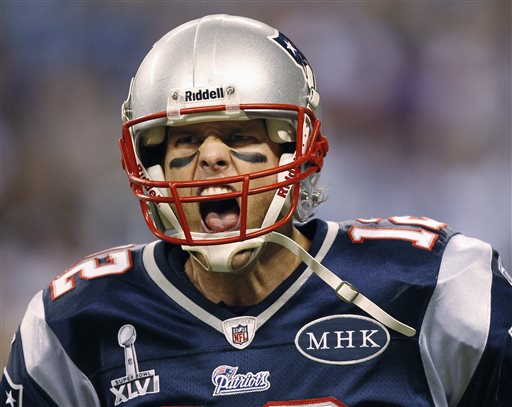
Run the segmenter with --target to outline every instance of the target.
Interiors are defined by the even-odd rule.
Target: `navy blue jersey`
[[[334,223],[315,220],[299,227],[312,241],[311,254],[332,272],[347,281],[393,317],[417,330],[410,338],[386,327],[355,306],[342,300],[304,264],[260,303],[250,307],[230,307],[207,300],[186,277],[183,267],[188,255],[178,247],[159,241],[146,245],[125,246],[89,256],[73,266],[32,299],[13,343],[10,358],[1,381],[2,406],[196,406],[257,407],[300,406],[321,407],[350,406],[512,406],[512,281],[489,244],[451,232],[445,225],[426,218],[398,217],[386,219],[362,219],[352,222]]]

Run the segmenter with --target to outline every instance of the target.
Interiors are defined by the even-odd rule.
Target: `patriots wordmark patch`
[[[136,329],[131,325],[128,324],[121,327],[118,333],[118,341],[120,346],[124,348],[126,375],[120,378],[115,379],[110,382],[112,386],[110,390],[115,396],[115,405],[126,402],[137,397],[144,396],[153,393],[157,393],[160,391],[159,384],[159,376],[155,374],[155,370],[139,371],[138,363],[134,344],[136,339]]]
[[[3,373],[6,380],[7,380],[8,388],[3,395],[4,402],[2,404],[0,401],[0,405],[4,406],[17,407],[23,407],[23,385],[19,384],[15,384],[10,377],[5,367]]]
[[[237,394],[265,391],[270,388],[270,384],[269,380],[270,372],[268,371],[238,373],[238,367],[226,365],[219,366],[213,371],[211,380],[214,386],[213,396],[225,396]]]
[[[257,317],[247,316],[233,318],[223,321],[223,331],[228,342],[234,347],[238,349],[243,349],[250,345],[255,336],[257,321]]]

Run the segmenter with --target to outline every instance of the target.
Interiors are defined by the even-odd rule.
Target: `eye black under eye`
[[[170,159],[169,165],[168,163],[170,169],[179,168],[185,167],[187,165],[193,161],[197,154],[197,152],[195,152],[195,153],[189,156],[181,157],[177,157],[171,160]]]

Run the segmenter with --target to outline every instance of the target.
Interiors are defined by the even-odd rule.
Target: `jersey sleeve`
[[[0,384],[0,405],[8,405],[13,407],[30,406],[58,406],[35,381],[28,374],[25,365],[19,329],[12,345],[8,363],[4,369]]]
[[[426,311],[420,334],[420,347],[427,380],[436,406],[484,406],[495,407],[512,405],[511,375],[512,353],[512,287],[491,246],[479,240],[460,235],[456,235],[450,239],[443,256],[435,289]]]
[[[46,406],[76,406],[80,405],[99,406],[99,401],[95,391],[90,381],[77,367],[66,353],[58,339],[46,322],[43,298],[43,290],[31,300],[14,340],[7,366],[4,370],[1,383],[1,394],[6,396],[5,403],[15,406],[29,405]]]

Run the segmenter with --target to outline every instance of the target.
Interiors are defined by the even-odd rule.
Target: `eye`
[[[178,136],[175,141],[176,146],[185,146],[198,144],[201,142],[201,138],[199,136],[193,135],[185,135],[181,136]]]
[[[256,144],[259,142],[258,141],[255,137],[248,135],[234,133],[226,137],[226,140],[227,144],[234,145],[241,145]]]

